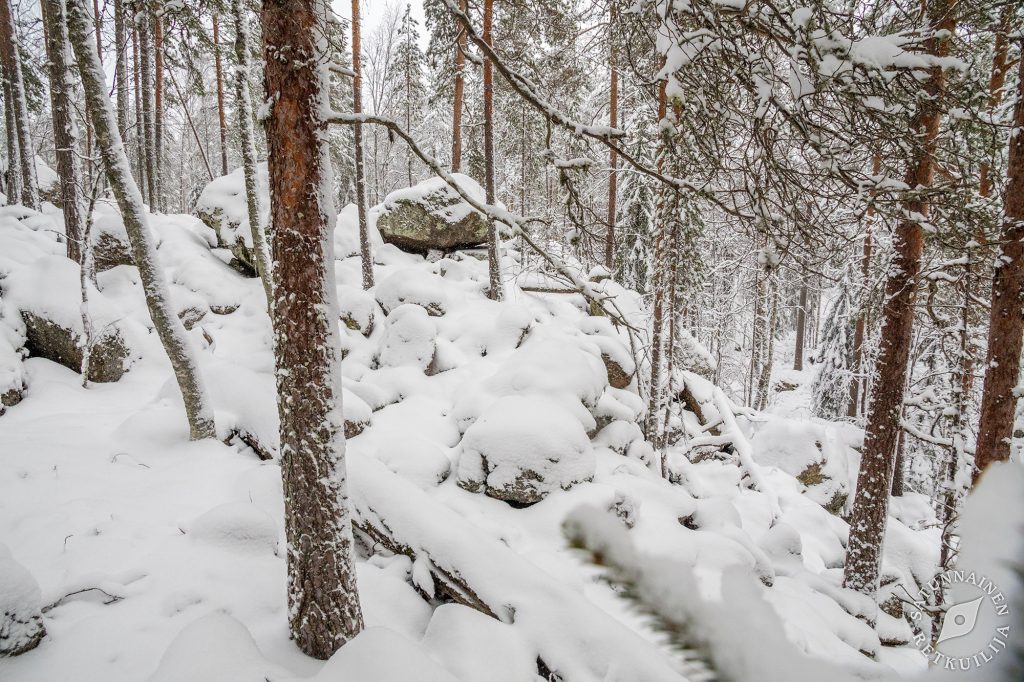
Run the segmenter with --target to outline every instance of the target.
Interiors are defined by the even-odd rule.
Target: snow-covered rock
[[[502,398],[493,403],[464,434],[458,468],[458,485],[472,492],[483,492],[489,496],[509,502],[524,505],[536,503],[554,491],[567,489],[594,476],[596,461],[587,435],[574,416],[554,402],[541,397],[513,396]]]
[[[447,478],[451,469],[451,462],[438,445],[427,439],[411,434],[389,434],[378,441],[374,454],[387,468],[406,479],[425,489],[439,484]]]
[[[213,508],[193,521],[189,534],[195,541],[233,551],[277,553],[278,531],[276,523],[260,508],[252,504],[241,502],[232,502]]]
[[[433,613],[422,642],[432,656],[446,667],[462,682],[477,682],[481,680],[492,682],[525,682],[535,678],[537,654],[513,627],[465,606],[453,603],[440,606]]]
[[[387,367],[413,366],[424,372],[428,368],[434,355],[437,332],[436,326],[424,308],[411,304],[405,304],[396,308],[388,315],[379,355],[380,364]]]
[[[343,646],[327,662],[318,674],[311,678],[310,682],[420,682],[459,682],[455,677],[432,659],[422,645],[389,629],[381,627],[369,627]]]
[[[463,200],[460,195],[439,178],[431,178],[411,187],[392,192],[375,211],[379,213],[376,224],[384,240],[405,250],[418,253],[426,253],[431,250],[445,251],[480,245],[487,240],[487,222],[484,217]],[[456,173],[454,177],[461,188],[475,199],[483,202],[485,198],[482,188],[468,176]]]
[[[212,613],[188,624],[174,640],[163,656],[155,672],[149,677],[148,682],[263,682],[268,679],[276,678],[285,672],[265,658],[247,628],[235,618],[225,613]]]
[[[0,657],[9,656],[17,656],[38,646],[45,634],[41,610],[41,594],[39,586],[35,579],[23,566],[13,559],[6,545],[0,544]]]
[[[448,306],[448,300],[445,290],[445,283],[442,278],[428,271],[420,269],[414,269],[404,272],[397,272],[382,280],[375,288],[376,299],[386,313],[389,313],[397,307],[408,303],[420,306],[431,316],[440,316],[445,314]]]

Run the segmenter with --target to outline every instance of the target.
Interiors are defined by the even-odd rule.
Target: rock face
[[[26,348],[31,356],[42,357],[62,365],[76,372],[81,371],[82,357],[82,349],[79,345],[79,337],[76,332],[61,325],[31,312],[23,311],[22,316],[26,326]],[[129,351],[119,331],[115,328],[105,330],[97,330],[97,338],[93,339],[88,380],[100,383],[118,381],[128,369]]]
[[[127,241],[120,238],[112,232],[103,231],[94,239],[92,245],[96,272],[103,272],[119,265],[133,265],[134,263],[131,255],[130,246]]]
[[[438,178],[433,178],[407,189],[399,190],[387,196],[379,208],[380,212],[376,225],[384,241],[406,251],[425,254],[433,250],[442,252],[481,245],[487,241],[487,223],[483,216],[466,203],[459,194]],[[456,182],[473,197],[483,199],[482,190],[477,183],[465,175],[455,174]]]
[[[38,646],[45,634],[41,610],[41,593],[37,582],[23,566],[11,558],[6,546],[0,544],[0,657],[9,656],[16,656],[31,650]]]
[[[529,505],[540,501],[550,493],[593,478],[596,466],[596,459],[586,434],[579,421],[558,404],[539,396],[510,396],[495,401],[465,433],[462,442],[463,451],[458,464],[458,485],[471,492],[483,492],[488,496],[518,505]]]

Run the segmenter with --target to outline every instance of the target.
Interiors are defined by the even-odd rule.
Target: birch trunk
[[[264,0],[262,8],[266,96],[273,103],[267,122],[273,241],[274,306],[273,318],[287,545],[289,618],[291,635],[303,653],[325,660],[364,628],[356,584],[353,540],[346,477],[339,338],[332,230],[335,216],[331,198],[332,175],[324,116],[327,109],[327,66],[324,39],[324,27],[317,15],[327,9],[317,0]]]
[[[34,148],[31,140],[26,95],[23,78],[21,61],[15,29],[11,0],[0,0],[0,47],[2,54],[5,77],[10,89],[19,154],[21,201],[23,205],[36,210],[40,208],[36,174]]]
[[[260,222],[260,206],[257,179],[257,162],[253,121],[253,109],[248,79],[250,71],[248,26],[246,22],[242,0],[231,0],[231,7],[236,31],[234,47],[237,64],[235,78],[235,92],[242,156],[247,208],[249,217],[249,224],[258,273],[261,279],[266,296],[269,313],[273,304],[271,264],[267,240]]]
[[[105,78],[90,33],[91,17],[84,0],[68,0],[68,27],[86,97],[86,103],[92,117],[100,153],[111,189],[119,206],[142,283],[149,314],[173,368],[184,402],[192,440],[216,436],[213,410],[202,383],[197,360],[181,322],[172,308],[164,275],[160,268],[142,197],[129,169],[129,164],[117,126],[112,104],[106,93]]]
[[[85,241],[80,186],[81,178],[78,160],[77,133],[71,101],[74,86],[70,79],[70,65],[66,18],[63,0],[42,0],[41,5],[50,84],[50,94],[58,175],[60,180],[64,222],[67,239],[67,256],[82,265]]]

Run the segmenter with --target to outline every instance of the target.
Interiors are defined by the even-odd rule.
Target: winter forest
[[[6,682],[940,682],[1018,682],[1024,678],[1024,12],[1020,0],[413,0],[0,0],[0,614],[0,678]]]

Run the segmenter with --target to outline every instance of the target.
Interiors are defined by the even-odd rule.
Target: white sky
[[[412,14],[419,24],[421,48],[427,45],[422,0],[360,0],[363,25],[362,32],[364,36],[373,32],[384,15],[386,7],[392,7],[403,8],[407,4],[411,5]],[[336,14],[347,19],[351,19],[351,0],[332,0],[331,5]]]

